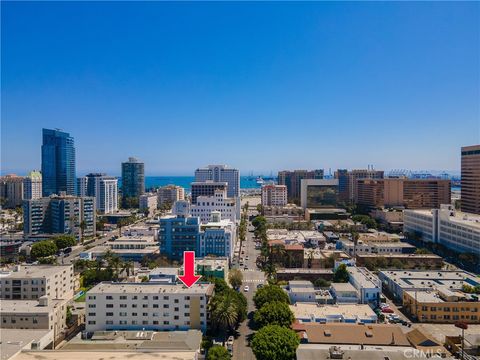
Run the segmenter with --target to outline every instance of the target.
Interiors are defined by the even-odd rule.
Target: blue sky
[[[1,49],[1,152],[2,172],[21,172],[40,167],[41,127],[61,128],[75,136],[77,155],[77,172],[100,171],[119,174],[121,161],[133,155],[143,159],[149,175],[192,174],[195,168],[210,163],[227,163],[244,171],[266,172],[297,168],[362,168],[373,163],[377,169],[460,169],[460,146],[480,143],[480,2],[450,2],[262,3],[62,2],[2,2]]]

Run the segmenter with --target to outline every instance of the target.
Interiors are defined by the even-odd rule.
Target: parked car
[[[226,342],[226,347],[230,354],[234,353],[233,352],[233,346],[234,340],[233,336],[229,336],[229,337]]]
[[[388,313],[391,314],[395,312],[391,309],[387,307],[383,307],[381,311],[384,313]]]
[[[258,284],[257,287],[257,289],[259,289],[263,287],[265,285],[261,284]]]
[[[244,291],[247,292],[249,291],[249,286],[247,285],[244,287]]]

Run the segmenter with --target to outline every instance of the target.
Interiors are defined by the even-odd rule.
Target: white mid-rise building
[[[210,165],[203,168],[198,168],[195,172],[195,181],[198,182],[210,181],[217,182],[227,182],[227,193],[228,197],[238,197],[240,193],[240,173],[238,169],[230,168],[225,165]]]
[[[458,252],[465,252],[477,254],[480,248],[480,216],[472,214],[463,213],[455,211],[451,205],[441,205],[441,209],[423,210],[404,210],[404,232],[411,235],[415,234],[420,236],[423,241],[428,242],[438,243]]]
[[[227,197],[227,190],[216,190],[213,196],[201,196],[197,197],[196,204],[192,204],[190,210],[191,216],[199,217],[201,222],[205,223],[209,222],[213,211],[219,211],[222,219],[228,219],[235,223],[240,217],[240,199]]]
[[[23,200],[31,200],[38,199],[42,197],[42,176],[40,171],[33,170],[23,180]]]
[[[262,202],[262,206],[278,206],[282,207],[287,205],[287,189],[286,185],[281,185],[270,184],[262,186],[262,196],[261,200]]]
[[[103,282],[88,291],[86,297],[86,332],[109,330],[147,330],[164,331],[197,329],[205,332],[207,328],[207,305],[214,291],[214,284],[196,284],[189,288],[181,284],[163,284],[155,282],[135,283],[115,283]]]
[[[298,302],[303,303],[316,303],[316,293],[313,284],[309,281],[297,280],[293,280],[288,282],[288,289],[287,291],[291,304],[294,304]]]
[[[106,214],[114,213],[118,211],[118,179],[101,173],[92,173],[82,177],[77,178],[77,195],[82,197],[87,196],[95,197],[96,207],[99,212]]]

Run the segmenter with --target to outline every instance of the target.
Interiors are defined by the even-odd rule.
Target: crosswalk
[[[244,283],[264,283],[265,281],[266,280],[258,279],[245,279],[241,282]]]
[[[248,269],[244,270],[246,269],[241,269],[241,271],[246,272],[248,272],[259,271],[255,269]]]

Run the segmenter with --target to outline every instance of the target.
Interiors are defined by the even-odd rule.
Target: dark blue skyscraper
[[[61,192],[65,192],[70,195],[75,195],[76,178],[75,167],[75,156],[74,139],[67,133],[57,130],[43,129],[42,160],[42,190],[43,196],[49,196],[52,194],[58,194]]]

